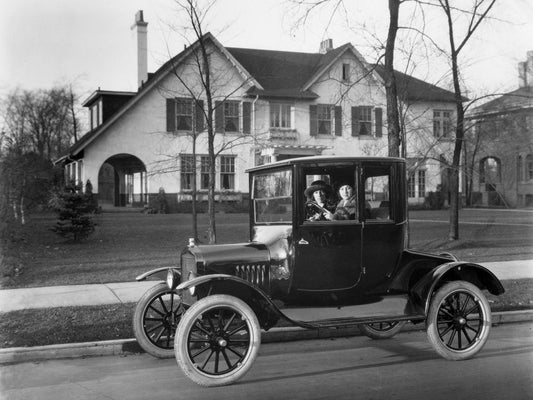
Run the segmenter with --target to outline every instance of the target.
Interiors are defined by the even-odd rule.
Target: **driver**
[[[311,221],[316,221],[333,220],[333,212],[335,208],[335,205],[330,203],[328,199],[332,191],[331,187],[322,180],[318,180],[311,183],[311,184],[304,192],[308,200],[305,207],[305,219]]]

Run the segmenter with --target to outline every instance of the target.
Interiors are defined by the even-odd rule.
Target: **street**
[[[501,325],[493,328],[488,343],[476,359],[460,362],[443,360],[433,351],[423,331],[401,333],[391,340],[373,341],[365,337],[357,337],[325,340],[289,342],[262,345],[259,356],[251,370],[242,380],[231,386],[219,388],[201,388],[185,378],[174,359],[159,360],[147,355],[116,356],[61,360],[0,366],[3,399],[38,399],[42,400],[81,399],[210,399],[380,399],[528,399],[533,398],[533,323]]]

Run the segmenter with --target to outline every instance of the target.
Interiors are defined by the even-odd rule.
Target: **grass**
[[[3,243],[0,281],[3,288],[30,287],[132,281],[136,275],[155,267],[175,265],[180,251],[191,235],[191,217],[185,214],[153,215],[125,213],[121,214],[101,214],[96,216],[97,230],[87,241],[80,243],[68,243],[48,230],[55,224],[55,215],[33,215],[25,227],[11,228]],[[521,259],[532,259],[533,214],[509,214],[472,212],[461,218],[475,223],[461,227],[461,241],[447,242],[447,224],[434,222],[447,219],[447,212],[411,212],[411,247],[435,252],[452,251],[458,258],[476,262]],[[0,314],[0,348],[129,338],[133,337],[131,322],[134,304],[26,310]],[[533,308],[533,280],[502,281],[507,292],[501,296],[488,296],[494,311]],[[244,214],[217,214],[217,231],[220,244],[248,241],[248,216]],[[206,235],[207,217],[202,214],[199,218],[199,230],[201,239]],[[500,221],[504,216],[509,225],[502,225]]]
[[[135,304],[130,303],[114,305],[83,307],[71,307],[36,310],[28,310],[6,313],[0,316],[0,348],[19,347],[45,345],[119,339],[129,339],[134,337],[132,327],[132,320]],[[508,280],[502,282],[506,290],[505,294],[501,296],[487,295],[493,311],[533,309],[533,279],[523,280]]]

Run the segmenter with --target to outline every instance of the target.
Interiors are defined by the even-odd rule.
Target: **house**
[[[471,127],[466,144],[467,163],[469,166],[468,177],[465,181],[469,183],[467,192],[473,205],[515,207],[533,207],[533,51],[528,51],[527,60],[518,64],[519,88],[504,94],[472,110],[467,117]]]
[[[207,99],[199,78],[204,77],[205,65],[197,60],[200,44],[207,47],[214,109],[216,165],[216,199],[223,205],[240,204],[248,198],[248,180],[245,170],[253,166],[293,157],[320,155],[387,155],[386,102],[382,67],[368,63],[350,42],[334,49],[332,39],[325,40],[317,53],[307,53],[225,47],[209,33],[161,66],[155,73],[148,75],[146,65],[146,44],[147,26],[141,10],[136,16],[135,25],[138,40],[139,90],[133,93],[96,90],[84,104],[89,110],[91,130],[74,144],[65,158],[67,179],[83,183],[90,179],[101,206],[144,206],[160,192],[164,192],[172,210],[183,211],[190,206],[193,183],[197,185],[199,200],[206,200],[208,157],[206,122]],[[405,133],[405,153],[410,166],[409,203],[422,203],[428,193],[443,183],[445,159],[449,158],[454,117],[453,93],[398,72],[397,76]]]

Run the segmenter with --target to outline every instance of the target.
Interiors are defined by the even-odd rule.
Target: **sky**
[[[83,101],[97,88],[104,90],[135,91],[137,84],[136,59],[136,38],[131,28],[137,10],[144,10],[144,18],[148,23],[148,71],[153,72],[188,43],[184,28],[186,21],[172,0],[0,0],[0,97],[18,87],[25,89],[44,89],[63,84],[72,84]],[[332,38],[335,48],[350,41],[370,63],[376,61],[375,43],[386,38],[388,23],[387,0],[345,0],[332,17],[331,7],[313,10],[303,22],[303,10],[289,0],[218,0],[206,20],[206,27],[224,46],[307,52],[317,52],[322,39]],[[517,63],[526,60],[527,52],[533,50],[533,0],[499,0],[492,19],[481,27],[461,56],[463,78],[471,93],[482,94],[515,90],[518,85]],[[446,60],[439,56],[434,49],[425,48],[416,55],[401,50],[396,57],[396,68],[408,71],[417,77],[445,87],[450,83]],[[424,13],[425,28],[439,43],[446,45],[446,27],[439,13]],[[400,25],[419,28],[422,24],[422,12],[402,6]],[[412,29],[402,31],[396,46],[404,48],[411,47],[415,36]]]

